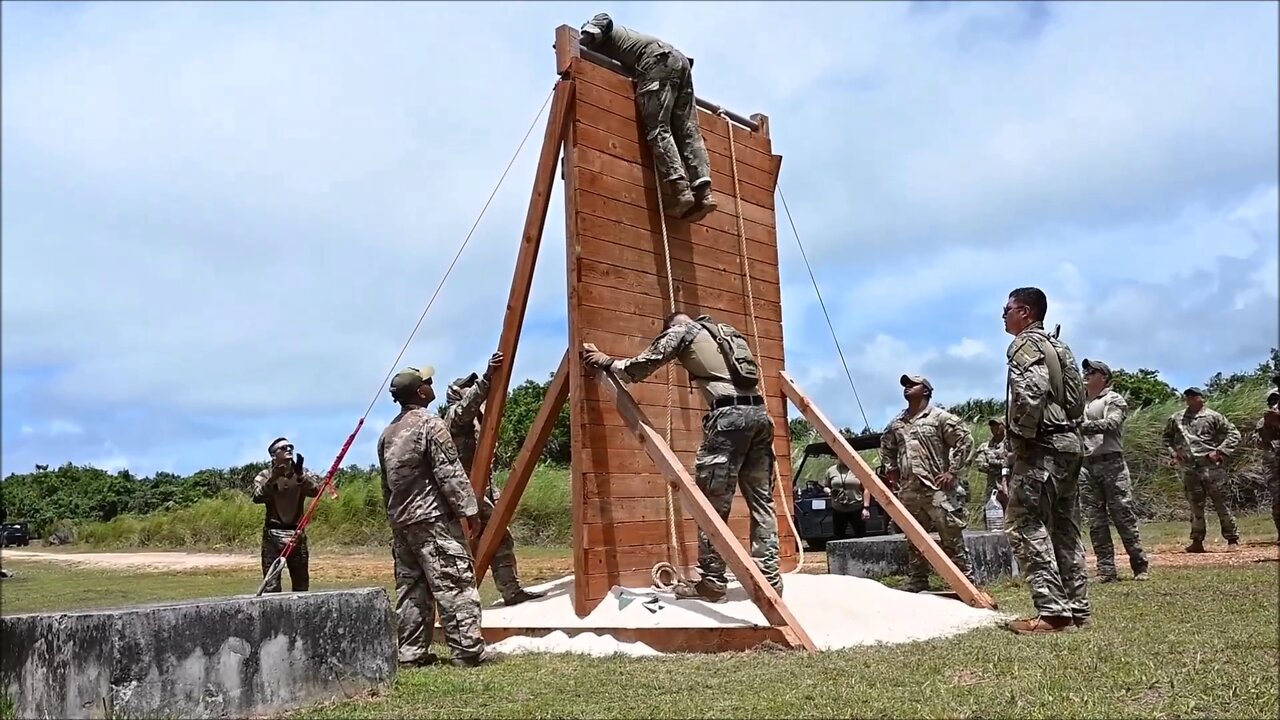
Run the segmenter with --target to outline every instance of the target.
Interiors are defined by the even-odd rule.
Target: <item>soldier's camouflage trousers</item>
[[[285,561],[286,565],[264,588],[263,593],[281,592],[281,580],[286,568],[290,578],[291,591],[300,592],[309,590],[309,555],[307,538],[304,534]],[[261,565],[264,579],[271,566],[284,550],[294,531],[263,528],[261,547]]]
[[[659,177],[663,180],[687,179],[692,187],[710,181],[709,159],[698,123],[698,116],[689,62],[683,55],[662,50],[640,68],[636,92],[637,104]]]
[[[490,571],[496,586],[506,602],[518,596],[521,589],[517,568],[512,535],[508,530],[504,534],[490,564]],[[487,525],[495,509],[499,494],[494,484],[490,481],[486,494],[480,499],[479,506],[480,519],[482,526]]]
[[[1079,521],[1077,501],[1079,477],[1082,459],[1078,454],[1064,453],[1031,445],[1016,452],[1009,478],[1009,503],[1006,513],[1006,532],[1028,585],[1033,603],[1041,616],[1087,617],[1091,611],[1087,593],[1083,541]]]
[[[934,490],[917,481],[909,480],[904,482],[898,496],[903,505],[927,532],[938,532],[940,547],[966,577],[972,578],[968,555],[962,534],[967,525],[964,517],[965,505],[959,501],[957,489],[950,491]],[[927,589],[930,565],[921,552],[911,543],[907,543],[908,577],[904,590],[918,591]]]
[[[1117,576],[1110,525],[1114,525],[1129,558],[1130,566],[1135,575],[1147,571],[1149,563],[1140,541],[1139,523],[1134,504],[1129,470],[1122,453],[1118,452],[1085,459],[1080,474],[1080,506],[1088,524],[1098,575],[1113,578]]]
[[[779,567],[778,533],[773,506],[773,475],[775,459],[772,447],[773,425],[763,406],[731,406],[709,412],[703,419],[704,438],[697,452],[695,464],[697,484],[719,516],[727,522],[736,488],[741,489],[750,515],[750,555],[765,578],[779,593],[783,590]],[[715,550],[708,536],[699,530],[699,565],[703,581],[722,591],[727,584],[725,562]]]
[[[1266,453],[1264,457],[1264,465],[1267,475],[1267,484],[1271,494],[1273,519],[1278,535],[1280,535],[1280,457]]]
[[[394,529],[392,549],[396,587],[396,607],[399,661],[406,663],[418,662],[428,655],[438,606],[441,627],[454,659],[468,659],[480,655],[485,647],[480,628],[481,606],[473,569],[473,561],[461,523],[450,515]]]
[[[1193,542],[1203,542],[1206,536],[1205,506],[1207,497],[1212,502],[1220,523],[1221,535],[1229,542],[1238,541],[1239,537],[1235,518],[1226,501],[1224,490],[1226,483],[1226,470],[1224,465],[1213,463],[1206,458],[1193,460],[1183,467],[1184,490],[1191,510],[1191,528],[1190,537]]]

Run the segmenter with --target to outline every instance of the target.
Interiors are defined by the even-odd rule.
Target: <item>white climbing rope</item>
[[[766,410],[768,415],[768,396],[762,359],[760,341],[749,262],[749,257],[741,198],[736,147],[732,122],[722,108],[719,114],[726,122],[730,147],[737,230],[739,237],[742,265],[748,300],[748,312],[755,344],[754,349],[757,363],[761,369],[760,378],[760,387]],[[797,566],[791,573],[798,572],[804,563],[804,550],[786,494],[783,491],[780,495],[786,521],[797,543]],[[780,484],[780,475],[778,471],[777,454],[775,445],[774,480],[775,487]],[[775,442],[771,434],[771,445]],[[775,521],[778,515],[775,507]]]
[[[670,590],[683,580],[677,568],[681,560],[677,529],[675,497],[671,484],[664,480],[667,519],[668,527],[669,561],[656,563],[651,570],[651,578],[653,586],[663,590]],[[662,234],[666,277],[667,283],[669,312],[675,312],[674,285],[670,255],[668,231],[666,221],[661,182],[655,168],[655,183]],[[666,444],[671,447],[673,431],[674,380],[672,365],[668,364],[666,370],[667,398],[665,436]],[[668,582],[664,578],[668,573],[672,579]]]

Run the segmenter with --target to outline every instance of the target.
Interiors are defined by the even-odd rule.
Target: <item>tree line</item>
[[[233,467],[204,469],[185,476],[160,471],[152,476],[138,476],[125,469],[114,473],[94,467],[67,463],[57,467],[39,466],[32,472],[10,474],[0,484],[0,501],[10,521],[27,520],[34,536],[45,537],[59,520],[105,522],[121,515],[143,515],[185,507],[225,492],[246,493],[254,476],[268,464],[265,460]],[[509,392],[495,454],[497,470],[510,469],[550,385],[550,375],[546,381],[526,380]],[[1179,391],[1161,378],[1156,370],[1142,368],[1132,372],[1116,369],[1112,384],[1125,396],[1135,413],[1178,399]],[[1250,371],[1214,375],[1203,384],[1210,405],[1244,385],[1265,385],[1280,368],[1280,350],[1272,349],[1269,359]],[[556,421],[540,460],[552,466],[568,466],[571,456],[569,407],[566,403]],[[1004,401],[993,398],[973,398],[947,408],[976,425],[975,436],[981,435],[986,418],[1003,415]],[[1149,428],[1134,439],[1134,470],[1157,467],[1159,447]],[[334,479],[339,488],[358,481],[378,483],[377,465],[350,464],[340,469]],[[789,421],[790,435],[797,451],[818,437],[806,419],[797,416]],[[1246,435],[1252,426],[1247,409],[1240,409],[1233,418]],[[869,426],[856,433],[847,426],[841,430],[847,437],[873,432]]]

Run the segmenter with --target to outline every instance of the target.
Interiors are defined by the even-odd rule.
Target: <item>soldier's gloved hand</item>
[[[582,360],[584,364],[590,367],[601,368],[608,368],[612,362],[612,358],[608,355],[598,350],[593,344],[588,343],[584,345]]]
[[[473,542],[478,541],[482,534],[483,530],[479,515],[475,514],[465,518],[465,524],[469,540]]]
[[[948,490],[954,487],[957,480],[955,475],[948,471],[940,474],[935,478],[935,482],[940,489]]]

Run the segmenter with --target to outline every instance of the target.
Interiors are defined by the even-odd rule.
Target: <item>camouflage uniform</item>
[[[400,662],[413,663],[434,659],[428,651],[434,630],[436,605],[440,614],[441,624],[455,663],[479,660],[485,647],[480,628],[481,610],[469,546],[460,520],[475,517],[478,511],[476,499],[444,421],[421,406],[405,406],[378,439],[378,452],[382,490],[393,535],[393,556],[397,595],[396,610]]]
[[[711,409],[703,419],[704,437],[695,457],[696,483],[723,520],[728,520],[736,487],[741,489],[750,514],[751,556],[765,578],[778,592],[782,592],[777,525],[773,507],[773,491],[775,455],[773,449],[774,425],[757,390],[735,388],[726,364],[709,332],[696,322],[676,324],[659,335],[645,351],[632,358],[613,361],[612,370],[623,382],[639,382],[670,361],[677,360],[699,387]],[[721,595],[727,583],[725,562],[715,550],[708,536],[699,529],[699,563],[703,586]]]
[[[1163,440],[1166,447],[1180,452],[1183,458],[1182,473],[1185,493],[1191,509],[1191,540],[1193,545],[1202,544],[1206,534],[1205,509],[1206,497],[1211,500],[1219,519],[1222,536],[1231,544],[1238,543],[1239,537],[1235,517],[1227,504],[1224,492],[1227,480],[1226,460],[1237,448],[1241,440],[1241,433],[1225,416],[1207,407],[1203,407],[1194,415],[1190,410],[1174,413],[1167,422],[1163,434]],[[1215,463],[1207,457],[1215,449],[1223,456],[1221,463]]]
[[[940,408],[928,406],[911,418],[905,410],[892,420],[881,437],[880,453],[886,472],[899,472],[898,495],[904,506],[928,532],[938,532],[941,549],[967,577],[972,577],[962,531],[966,528],[963,502],[958,498],[961,490],[960,478],[968,466],[973,450],[973,441],[968,428],[960,418]],[[908,543],[908,580],[904,590],[913,591],[927,590],[930,565],[918,548]],[[956,484],[949,490],[937,489],[935,477],[949,471],[956,476]]]
[[[291,464],[283,466],[274,464],[259,472],[252,482],[251,498],[253,502],[266,505],[266,516],[261,541],[261,565],[264,579],[273,564],[295,533],[304,512],[305,498],[316,497],[322,479],[308,469],[298,473]],[[291,591],[301,592],[309,590],[309,552],[305,532],[285,560],[290,577]],[[281,572],[277,574],[264,588],[263,593],[281,592]],[[280,488],[282,481],[286,487]]]
[[[999,486],[1002,471],[1008,451],[1007,444],[1003,438],[998,443],[993,437],[975,453],[974,466],[983,473],[985,483],[981,492],[970,493],[969,498],[980,498],[985,505],[991,493]]]
[[[1078,487],[1083,450],[1080,434],[1074,429],[1058,401],[1052,397],[1049,374],[1042,345],[1051,342],[1040,321],[1034,321],[1015,337],[1007,349],[1008,408],[1006,415],[1009,479],[1009,502],[1006,512],[1006,529],[1039,616],[1069,618],[1085,623],[1091,612],[1087,591],[1083,542],[1078,513]],[[1069,347],[1055,340],[1061,365],[1077,363]]]
[[[1123,427],[1127,413],[1127,402],[1118,392],[1108,387],[1087,404],[1079,429],[1083,436],[1086,453],[1081,472],[1080,503],[1090,525],[1090,534],[1098,575],[1103,578],[1116,578],[1115,556],[1109,523],[1113,523],[1127,553],[1133,573],[1139,575],[1148,571],[1149,563],[1141,544],[1138,519],[1134,506],[1129,470],[1123,454]]]
[[[1267,427],[1265,414],[1257,422],[1250,437],[1251,445],[1262,451],[1263,465],[1268,487],[1272,498],[1272,513],[1278,536],[1280,536],[1280,426]],[[1267,402],[1271,403],[1280,390],[1273,389],[1268,393]]]
[[[481,407],[487,398],[490,382],[486,375],[473,380],[469,377],[456,379],[449,387],[444,418],[464,469],[470,476],[478,439],[481,417]],[[508,604],[521,597],[522,589],[518,575],[513,539],[510,531],[505,531],[491,562],[491,569],[495,584]],[[479,499],[479,515],[482,526],[487,525],[495,509],[499,495],[495,483],[489,482],[484,496]]]
[[[613,23],[609,15],[600,13],[582,27],[583,37],[590,48],[615,60],[635,76],[637,105],[646,130],[659,178],[666,181],[687,180],[694,191],[709,189],[711,180],[708,156],[699,126],[691,70],[692,61],[675,48],[659,39]],[[599,33],[599,39],[591,43],[588,34]]]

